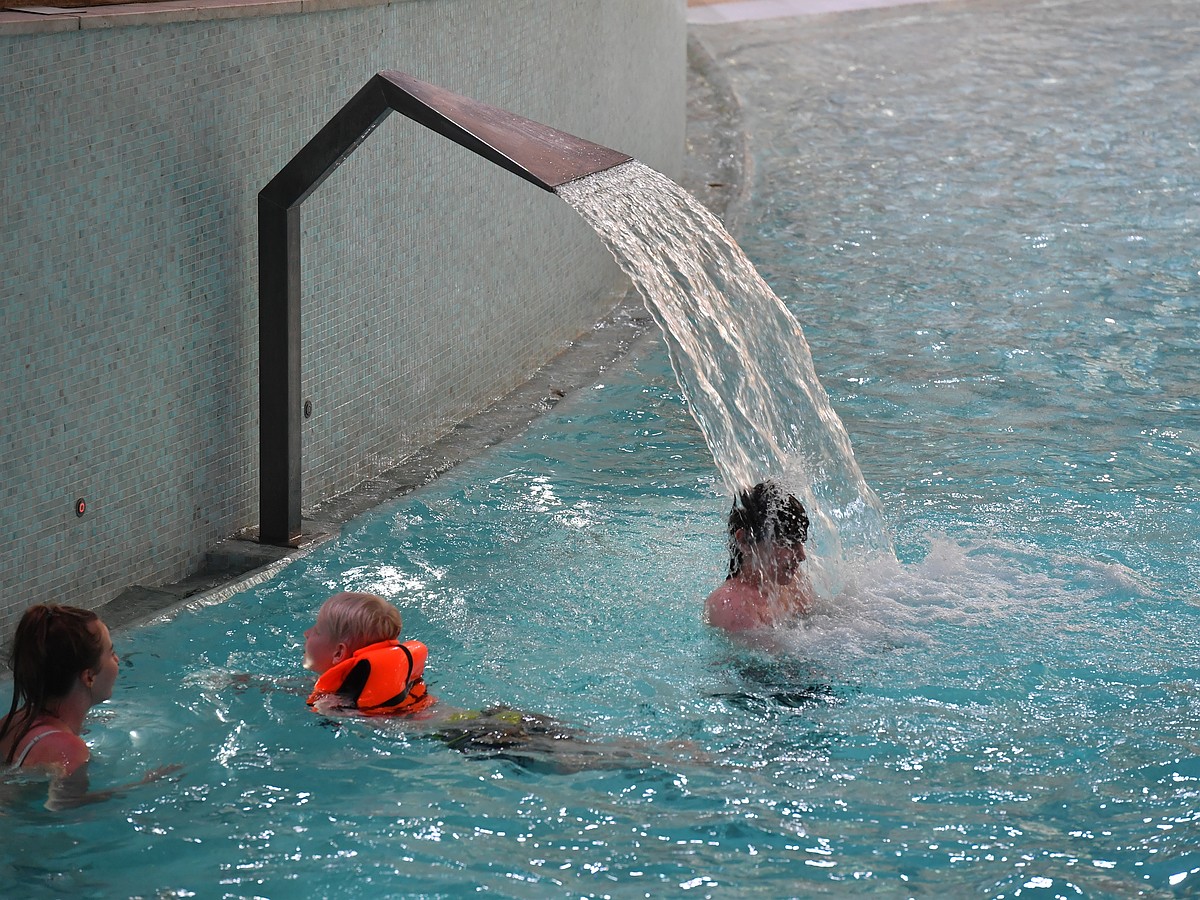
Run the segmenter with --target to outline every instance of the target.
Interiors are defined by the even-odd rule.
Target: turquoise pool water
[[[723,575],[724,490],[658,343],[506,444],[407,499],[353,523],[342,539],[228,601],[118,636],[124,674],[92,727],[98,784],[121,783],[162,762],[182,762],[184,775],[101,805],[50,817],[33,790],[4,812],[0,875],[22,897],[729,896],[1171,897],[1200,891],[1200,604],[1197,592],[1200,341],[1200,117],[1192,94],[1200,78],[1200,37],[1188,3],[1091,1],[917,7],[702,29],[745,103],[757,178],[739,242],[804,325],[818,371],[852,439],[863,474],[882,499],[898,558],[852,567],[845,591],[802,628],[757,647],[735,644],[699,624],[702,599]],[[553,759],[466,758],[416,731],[321,719],[303,708],[300,634],[327,593],[346,587],[379,591],[403,607],[407,631],[430,644],[433,692],[456,707],[503,703],[551,714],[642,759],[584,771],[554,771]],[[260,672],[273,689],[231,685],[231,674]]]

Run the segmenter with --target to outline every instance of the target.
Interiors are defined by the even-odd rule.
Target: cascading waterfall
[[[836,590],[838,561],[862,554],[892,551],[884,528],[881,504],[860,473],[845,429],[815,373],[809,348],[799,323],[769,287],[716,217],[675,182],[636,160],[559,186],[556,192],[595,229],[642,294],[650,312],[662,330],[676,378],[731,494],[769,477],[779,480],[806,504],[812,521],[810,543],[818,562],[818,589]]]

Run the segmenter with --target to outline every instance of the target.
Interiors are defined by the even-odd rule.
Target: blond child
[[[305,631],[304,666],[319,676],[307,703],[320,711],[351,710],[364,715],[408,715],[426,709],[436,701],[428,691],[422,676],[429,651],[424,644],[415,640],[401,641],[402,621],[400,612],[383,598],[369,593],[343,592],[331,596],[321,607],[314,625]]]

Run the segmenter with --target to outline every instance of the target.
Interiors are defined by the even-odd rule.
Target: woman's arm
[[[51,777],[46,808],[52,810],[66,809],[106,800],[125,790],[160,779],[180,769],[178,765],[165,766],[150,771],[138,782],[100,791],[91,791],[88,772],[90,752],[82,738],[68,731],[58,731],[42,737],[30,751],[22,767],[49,770]]]
[[[140,780],[123,785],[98,791],[91,791],[86,764],[77,767],[70,775],[55,775],[51,780],[46,808],[54,811],[78,807],[107,800],[130,789],[162,779],[180,770],[183,766],[176,764],[168,765],[149,770]]]

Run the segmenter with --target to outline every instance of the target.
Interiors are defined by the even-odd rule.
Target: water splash
[[[811,542],[818,558],[831,562],[863,553],[891,552],[879,500],[866,483],[855,460],[848,435],[818,379],[801,325],[766,283],[716,217],[672,180],[639,162],[633,161],[561,186],[556,192],[596,230],[646,300],[647,307],[663,332],[674,372],[730,494],[770,477],[778,480],[804,501],[813,523]]]

